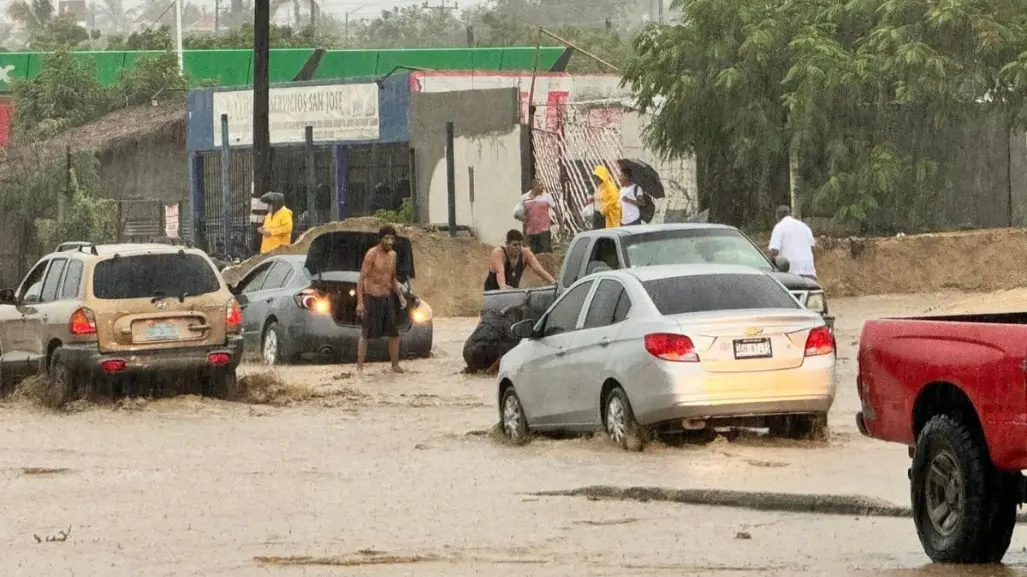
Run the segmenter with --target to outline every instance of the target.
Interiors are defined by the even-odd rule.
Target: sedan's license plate
[[[146,327],[145,334],[146,341],[159,341],[174,340],[179,338],[178,330],[174,325],[167,323],[154,323]]]
[[[760,338],[758,339],[743,339],[734,341],[734,355],[736,359],[761,358],[772,357],[771,341],[767,338]]]

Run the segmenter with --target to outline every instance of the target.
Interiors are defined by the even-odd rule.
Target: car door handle
[[[265,300],[265,301],[267,304],[271,304],[273,300],[273,297],[270,297]]]
[[[598,340],[598,342],[599,346],[604,347],[608,346],[611,342],[609,338],[608,337],[604,337]]]
[[[564,356],[566,353],[566,349],[563,347],[559,347],[556,352],[556,356]]]

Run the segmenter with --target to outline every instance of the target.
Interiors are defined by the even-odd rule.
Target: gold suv
[[[96,245],[70,241],[38,261],[17,289],[0,289],[0,393],[9,392],[16,380],[35,374],[47,374],[57,403],[96,392],[101,388],[115,394],[172,394],[195,392],[229,399],[237,394],[236,370],[242,356],[242,317],[239,306],[209,257],[200,250],[157,244]]]

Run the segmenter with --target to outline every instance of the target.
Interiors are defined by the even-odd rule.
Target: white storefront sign
[[[379,139],[379,88],[373,84],[344,84],[280,88],[271,88],[269,98],[269,131],[272,144],[301,143],[305,141],[305,128],[312,125],[314,140],[319,142],[337,141],[374,140]],[[228,114],[228,133],[231,145],[253,145],[253,94],[251,90],[215,92],[213,96],[213,132],[215,148],[221,145],[221,115]]]

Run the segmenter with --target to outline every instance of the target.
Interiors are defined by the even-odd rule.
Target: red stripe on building
[[[12,104],[7,100],[0,100],[0,147],[4,146],[9,142],[10,136],[11,126],[13,118],[13,111]]]

